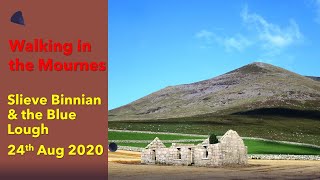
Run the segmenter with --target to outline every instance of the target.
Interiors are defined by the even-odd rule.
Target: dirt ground
[[[115,152],[109,152],[108,157],[108,171],[110,180],[116,179],[117,180],[122,179],[127,180],[140,179],[167,179],[165,180],[174,179],[247,179],[320,179],[320,161],[306,161],[298,160],[300,161],[290,160],[249,160],[249,165],[245,167],[229,167],[217,168],[185,166],[176,166],[154,165],[144,165],[140,164],[140,153],[127,151],[119,151]]]

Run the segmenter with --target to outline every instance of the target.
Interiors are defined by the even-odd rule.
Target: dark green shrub
[[[209,140],[209,144],[215,144],[219,142],[217,136],[216,135],[212,133],[211,135],[210,133]]]

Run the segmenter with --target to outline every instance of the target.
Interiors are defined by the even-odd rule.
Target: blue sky
[[[109,60],[108,96],[109,110],[124,105],[167,86],[190,83],[211,78],[255,61],[270,63],[304,75],[320,76],[320,0],[302,0],[298,1],[286,0],[279,1],[263,0],[256,1],[214,0],[109,0],[108,46]]]

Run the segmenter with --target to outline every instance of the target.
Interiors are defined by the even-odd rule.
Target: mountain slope
[[[316,81],[320,81],[320,77],[309,76],[305,76],[312,79]]]
[[[224,115],[251,111],[257,109],[272,108],[295,109],[302,111],[307,110],[320,111],[320,82],[311,79],[272,65],[263,63],[252,63],[217,77],[203,81],[187,84],[167,87],[135,101],[129,104],[109,111],[109,120],[130,120],[153,119],[197,116],[206,114],[217,115]]]

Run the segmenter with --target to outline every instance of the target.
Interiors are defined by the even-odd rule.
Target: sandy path
[[[108,167],[109,179],[148,179],[271,179],[320,179],[320,161],[310,161],[278,160],[249,160],[249,166],[245,167],[231,168],[232,167],[218,168],[195,167],[187,166],[171,166],[149,165],[140,165],[140,153],[136,152],[122,151],[118,151],[114,153],[109,152],[108,159],[109,162]]]

